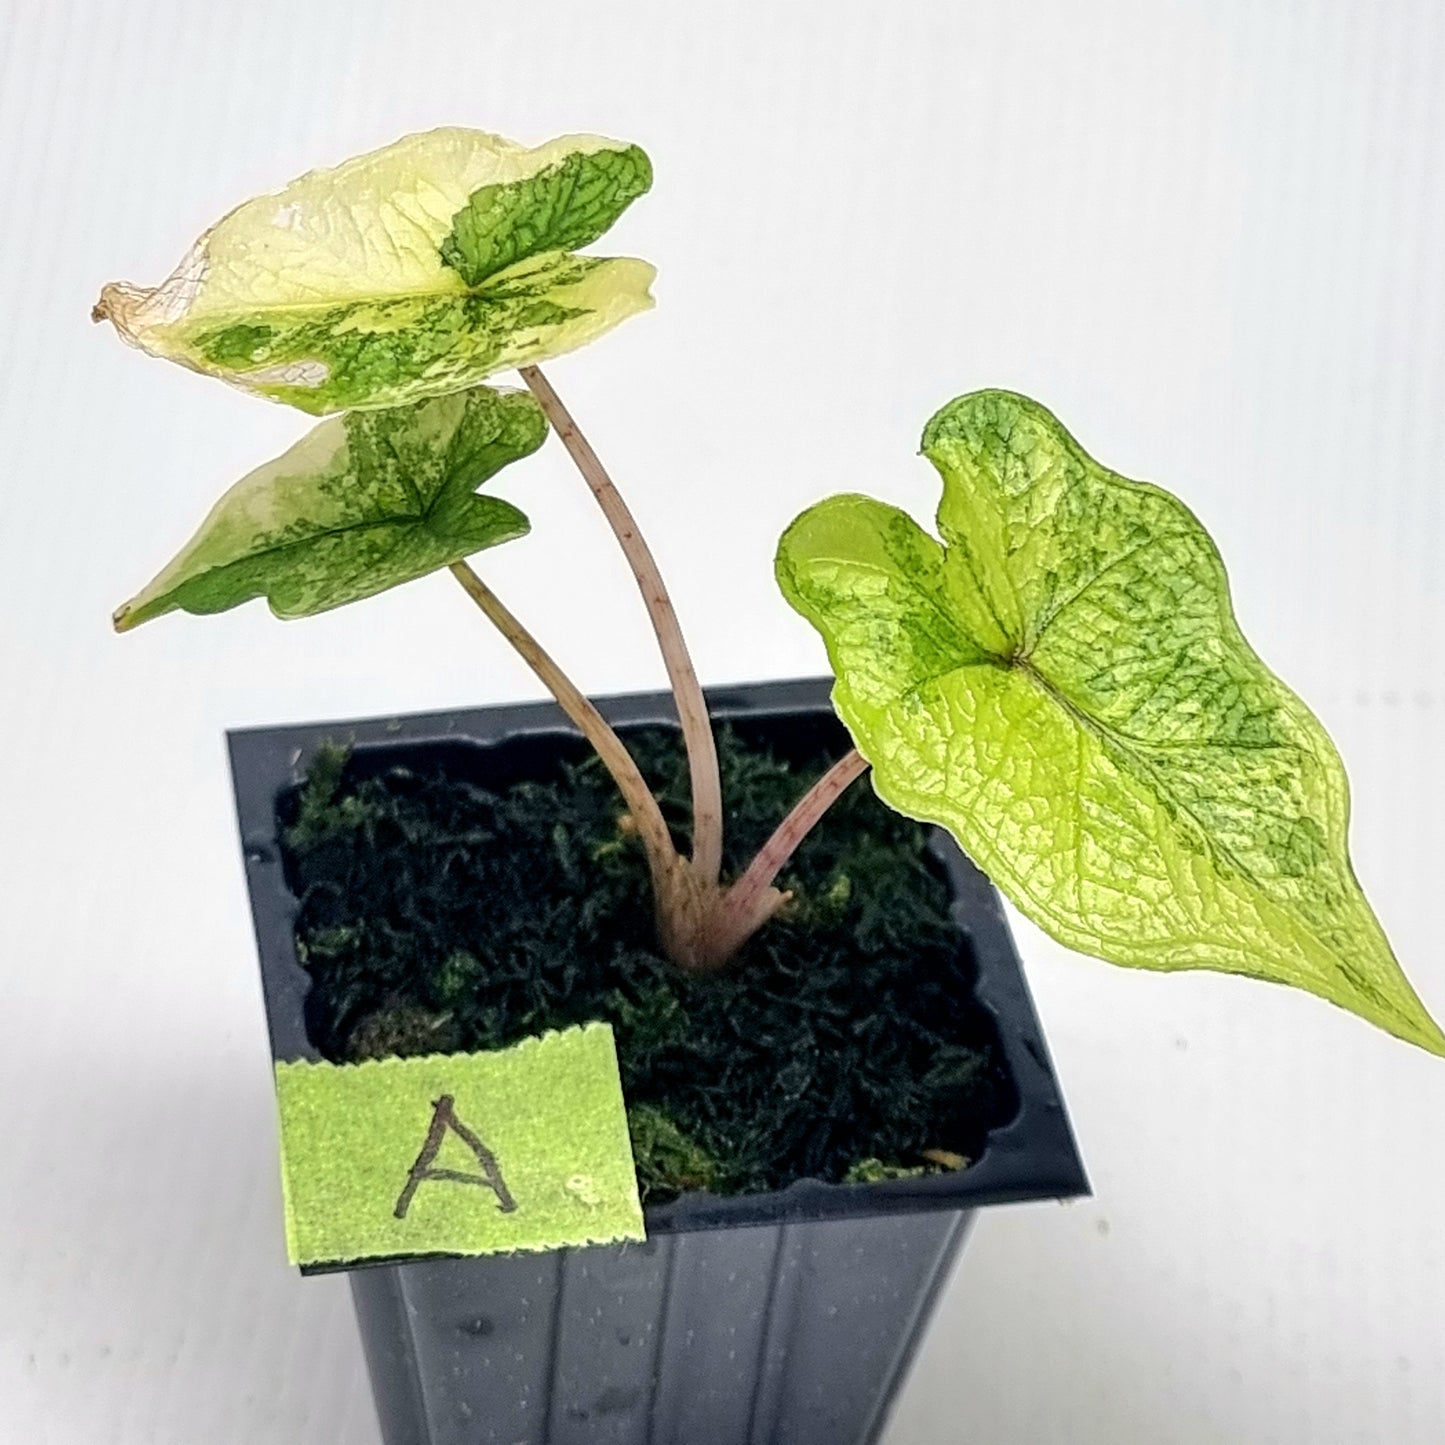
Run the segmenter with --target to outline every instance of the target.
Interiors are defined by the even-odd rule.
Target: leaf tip
[[[1419,1010],[1419,1021],[1416,1029],[1408,1041],[1416,1044],[1425,1051],[1439,1058],[1445,1058],[1445,1033],[1422,1005]]]
[[[631,268],[635,286],[637,309],[642,312],[652,309],[658,304],[652,288],[657,278],[657,267],[643,258],[620,258]]]
[[[127,282],[108,282],[102,288],[98,298],[91,308],[90,316],[93,323],[111,322],[123,335],[127,333],[130,315],[145,293],[139,288]]]
[[[134,602],[127,602],[120,605],[112,614],[111,622],[114,630],[118,635],[132,630],[142,619],[137,616]]]
[[[110,322],[121,337],[132,344],[136,344],[135,335],[140,309],[152,293],[126,282],[109,282],[103,286],[99,297],[91,309],[90,316],[93,323]]]

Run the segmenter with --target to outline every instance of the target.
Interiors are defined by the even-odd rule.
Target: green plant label
[[[292,1263],[305,1266],[419,1255],[470,1255],[543,1250],[645,1238],[613,1035],[609,1025],[594,1023],[530,1039],[503,1051],[375,1060],[354,1065],[286,1061],[276,1065],[288,1253]]]

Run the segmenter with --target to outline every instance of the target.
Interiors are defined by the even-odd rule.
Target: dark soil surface
[[[603,1018],[614,1025],[644,1197],[656,1202],[691,1188],[733,1194],[780,1188],[803,1176],[837,1182],[935,1171],[978,1156],[987,1131],[1011,1116],[1015,1103],[989,1016],[972,1001],[972,961],[965,939],[950,918],[947,884],[927,849],[930,830],[885,808],[865,780],[855,784],[812,834],[779,881],[796,898],[720,976],[688,979],[657,953],[645,865],[639,848],[618,826],[623,807],[605,770],[579,753],[532,768],[525,779],[487,787],[487,770],[448,759],[379,771],[336,750],[320,757],[306,786],[283,805],[288,876],[301,901],[299,954],[314,978],[307,1019],[314,1042],[331,1060],[497,1048],[546,1030]],[[831,758],[828,749],[784,757],[724,729],[719,736],[729,825],[726,871],[734,876]],[[675,733],[655,727],[626,734],[680,841],[687,838],[687,774]]]

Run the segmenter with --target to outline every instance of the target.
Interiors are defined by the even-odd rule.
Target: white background
[[[537,695],[445,574],[322,619],[282,626],[256,604],[210,621],[176,617],[116,639],[107,617],[184,539],[221,487],[301,434],[303,418],[129,351],[86,319],[103,280],[159,281],[196,233],[235,201],[413,129],[468,123],[530,140],[591,129],[643,142],[658,182],[605,243],[659,264],[658,309],[550,372],[616,472],[666,566],[704,678],[716,682],[818,673],[822,649],[772,587],[772,543],[790,516],[829,490],[864,489],[928,515],[936,490],[915,438],[936,405],[979,384],[1018,387],[1049,403],[1097,456],[1184,495],[1221,542],[1248,634],[1319,711],[1352,767],[1356,865],[1422,994],[1444,1013],[1441,476],[1445,455],[1445,9],[1436,0],[753,4],[138,0],[0,2],[0,700],[0,989],[0,1440],[6,1445],[374,1445],[376,1434],[343,1281],[301,1282],[283,1263],[267,1047],[222,746],[226,726],[391,712]],[[1024,925],[1018,935],[1097,1192],[1093,1202],[997,1210],[982,1220],[894,1422],[888,1442],[1436,1442],[1445,1437],[1445,1066],[1315,1001],[1239,980],[1136,975],[1068,955]],[[636,598],[580,486],[555,445],[502,488],[534,515],[535,536],[485,559],[489,578],[595,692],[653,687],[660,677]]]

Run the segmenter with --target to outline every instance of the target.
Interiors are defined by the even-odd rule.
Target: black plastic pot
[[[776,1193],[731,1198],[691,1195],[646,1211],[648,1243],[538,1254],[379,1265],[351,1272],[354,1299],[386,1445],[852,1445],[875,1440],[975,1210],[985,1204],[1086,1194],[1087,1182],[997,894],[950,840],[940,832],[935,843],[976,968],[975,998],[992,1013],[1019,1104],[1010,1122],[990,1132],[982,1155],[962,1172],[864,1186],[801,1182]],[[317,1059],[306,1030],[307,976],[295,957],[296,904],[284,877],[278,840],[277,800],[301,781],[324,741],[352,744],[354,765],[367,769],[438,758],[495,787],[561,751],[580,756],[582,740],[555,706],[542,704],[410,717],[233,732],[229,742],[274,1058]],[[708,696],[713,715],[786,751],[848,744],[828,702],[828,681],[804,681],[714,690]],[[601,711],[618,727],[674,723],[671,699],[657,693],[606,700]]]

